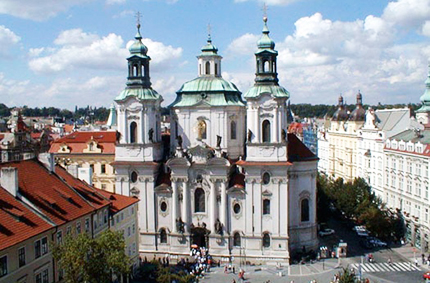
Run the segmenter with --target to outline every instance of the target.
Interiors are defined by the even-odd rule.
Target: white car
[[[334,234],[335,232],[335,230],[331,229],[324,229],[320,231],[319,232],[319,236],[322,237]]]

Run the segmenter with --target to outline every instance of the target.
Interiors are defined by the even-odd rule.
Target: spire
[[[140,31],[141,24],[140,23],[140,19],[141,15],[140,12],[137,12],[136,16],[137,20],[137,25],[136,23],[137,31],[137,32],[135,36],[136,41],[130,46],[129,51],[132,56],[135,55],[146,56],[147,54],[148,49],[147,48],[142,42],[142,37]]]
[[[428,76],[425,82],[426,88],[425,92],[424,93],[420,98],[421,101],[423,105],[428,106],[430,106],[430,62],[428,68],[429,68],[428,75]]]
[[[259,41],[258,42],[258,48],[261,49],[267,49],[274,50],[275,46],[275,43],[269,36],[270,31],[267,25],[268,18],[265,15],[263,18],[264,25],[263,26],[262,35]]]
[[[217,54],[218,50],[216,46],[212,44],[211,33],[211,27],[209,23],[208,28],[208,37],[206,45],[202,46],[201,53],[198,57],[197,55],[198,61],[198,71],[199,77],[213,77],[213,76],[217,77],[221,77],[221,61],[222,57]]]

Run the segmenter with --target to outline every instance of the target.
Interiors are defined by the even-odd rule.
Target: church
[[[277,58],[274,41],[270,38],[266,17],[264,17],[262,34],[255,53],[256,66],[254,86],[242,94],[234,84],[223,79],[221,75],[221,57],[210,35],[197,58],[198,77],[183,84],[177,92],[177,97],[170,107],[170,134],[162,133],[161,124],[161,111],[162,96],[150,86],[150,59],[147,47],[143,44],[139,24],[135,41],[129,48],[127,84],[125,88],[115,99],[110,118],[119,133],[113,165],[116,173],[115,188],[117,193],[139,197],[139,219],[140,243],[139,250],[142,256],[168,256],[173,260],[189,254],[191,246],[205,246],[214,258],[224,261],[235,260],[257,263],[272,263],[289,264],[290,257],[297,252],[318,249],[316,209],[316,195],[317,157],[293,134],[287,134],[289,120],[287,104],[290,93],[278,83]]]

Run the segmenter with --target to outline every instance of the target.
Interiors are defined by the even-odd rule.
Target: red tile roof
[[[5,167],[14,167],[18,169],[19,192],[37,207],[52,221],[57,225],[61,225],[67,222],[81,217],[94,211],[94,208],[87,202],[73,189],[66,184],[57,174],[49,172],[42,163],[35,160],[24,160],[26,161],[4,163],[0,164],[0,168]]]
[[[310,150],[299,140],[295,134],[289,133],[288,134],[288,160],[289,162],[300,161],[313,161],[318,160],[318,157]]]
[[[115,152],[116,135],[117,135],[115,131],[97,131],[93,132],[74,132],[64,137],[58,139],[54,141],[51,147],[49,152],[57,153],[60,148],[61,144],[66,144],[70,149],[71,153],[82,153],[84,149],[88,149],[87,143],[92,139],[97,142],[98,146],[104,154],[114,154]]]
[[[115,213],[133,204],[138,203],[139,199],[134,197],[130,197],[105,191],[98,189],[97,190],[112,203],[110,208],[111,212]]]
[[[53,228],[53,226],[39,216],[33,211],[13,196],[4,188],[0,187],[0,250],[4,249],[19,243],[46,231]]]
[[[74,177],[70,174],[61,166],[57,165],[55,171],[59,176],[63,178],[68,185],[72,187],[87,201],[95,208],[98,209],[107,205],[109,205],[109,201],[99,192],[101,191],[89,185],[85,182],[78,179]],[[70,195],[64,195],[61,193],[63,197],[70,198]]]

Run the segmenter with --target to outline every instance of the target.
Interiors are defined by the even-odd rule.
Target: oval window
[[[235,203],[237,204],[234,204],[233,209],[234,213],[236,214],[240,213],[241,209],[241,207],[239,203]]]
[[[270,174],[267,172],[265,172],[262,177],[262,181],[264,185],[266,185],[270,183]]]
[[[138,175],[134,170],[131,174],[131,180],[134,184],[136,181],[137,183]]]
[[[167,204],[164,200],[162,203],[161,201],[160,208],[163,213],[164,212],[167,210]]]

